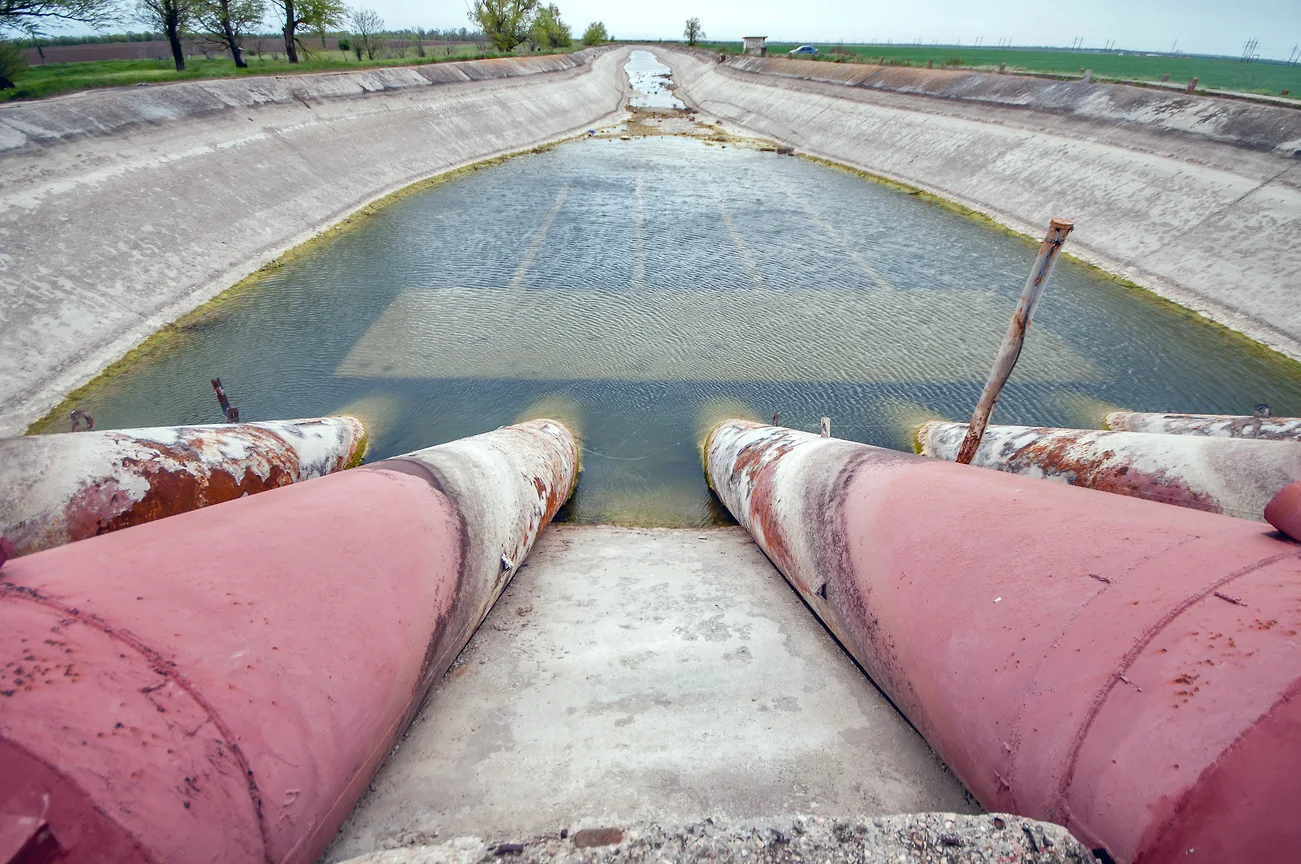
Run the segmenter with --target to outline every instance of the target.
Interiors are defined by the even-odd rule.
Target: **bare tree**
[[[470,19],[479,25],[486,39],[501,53],[509,52],[529,38],[532,28],[534,15],[539,0],[476,0],[470,12]]]
[[[244,37],[260,25],[267,11],[265,0],[197,0],[196,17],[199,24],[206,32],[210,40],[224,45],[230,52],[237,68],[248,68],[241,42]]]
[[[705,38],[705,34],[702,29],[699,18],[693,17],[686,20],[683,34],[686,39],[689,46],[694,46],[699,41]]]
[[[184,50],[181,34],[190,30],[196,21],[196,8],[198,0],[137,0],[136,13],[138,21],[164,33],[170,46],[176,70],[181,72],[186,69]]]
[[[385,23],[379,14],[371,9],[356,8],[350,10],[348,14],[348,21],[351,32],[354,37],[351,41],[353,49],[360,60],[363,51],[369,60],[375,60],[377,51],[381,48],[381,40],[380,35],[384,29]]]

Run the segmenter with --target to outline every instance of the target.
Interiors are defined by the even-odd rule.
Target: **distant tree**
[[[415,50],[418,57],[426,57],[426,50],[424,44],[424,35],[423,31],[419,29],[411,33],[412,46]]]
[[[686,20],[683,34],[686,39],[689,46],[694,46],[700,40],[705,38],[705,34],[701,27],[700,21],[698,17],[693,17]]]
[[[573,41],[571,28],[560,19],[560,11],[554,3],[538,9],[531,33],[530,41],[543,50],[549,51],[570,46]]]
[[[28,65],[21,49],[14,42],[0,40],[0,90],[16,87],[16,81]]]
[[[326,36],[327,31],[340,28],[344,25],[348,9],[342,0],[299,0],[300,16],[303,26],[318,37],[323,50],[328,47]]]
[[[611,40],[604,24],[599,21],[591,23],[585,31],[582,40],[583,44],[590,46],[596,45]]]
[[[298,49],[303,46],[299,37],[299,31],[304,29],[322,34],[328,29],[337,28],[342,25],[347,10],[342,0],[271,0],[282,18],[282,35],[284,40],[286,57],[291,64],[300,62]]]
[[[539,0],[476,0],[470,12],[470,19],[479,25],[485,37],[497,51],[504,53],[509,52],[522,43],[528,40],[532,31],[534,17]]]
[[[29,27],[44,22],[78,22],[98,29],[118,20],[120,16],[118,0],[0,0],[0,32],[6,31],[27,32]]]
[[[136,16],[140,22],[156,27],[164,33],[170,45],[176,71],[184,71],[186,67],[182,34],[190,32],[197,21],[196,14],[199,0],[136,0]]]
[[[237,68],[248,68],[241,40],[261,25],[267,10],[265,0],[198,0],[195,12],[197,21],[210,40],[224,45],[230,52]]]
[[[353,38],[351,42],[359,60],[364,52],[369,60],[375,60],[377,53],[382,46],[380,35],[384,28],[384,21],[378,13],[370,9],[355,8],[349,11],[348,22]]]

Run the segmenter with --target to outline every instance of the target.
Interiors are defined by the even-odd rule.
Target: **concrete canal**
[[[405,198],[299,255],[190,324],[146,359],[99,385],[83,403],[102,428],[217,421],[208,378],[219,375],[245,420],[313,416],[352,407],[377,422],[373,459],[483,431],[539,411],[577,420],[583,439],[583,479],[565,517],[571,521],[661,525],[707,524],[721,519],[699,470],[699,437],[709,422],[742,412],[808,430],[828,415],[836,437],[905,448],[907,424],[929,414],[964,420],[978,394],[1036,246],[956,212],[836,169],[749,146],[677,136],[625,137],[618,130],[480,170]],[[997,417],[997,422],[1095,427],[1104,408],[1245,413],[1262,401],[1284,416],[1301,413],[1301,378],[1295,365],[1161,301],[1068,260],[1059,268]]]

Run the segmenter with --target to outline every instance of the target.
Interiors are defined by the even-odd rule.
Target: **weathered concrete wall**
[[[0,434],[15,433],[147,336],[354,210],[415,181],[483,159],[561,138],[601,121],[621,109],[626,49],[540,58],[478,61],[346,73],[192,82],[157,87],[125,88],[0,107]]]
[[[1301,110],[1120,86],[936,70],[906,69],[741,57],[720,64],[713,55],[683,49],[658,52],[674,71],[680,97],[703,112],[817,155],[913,185],[978,211],[1015,230],[1041,237],[1051,216],[1076,220],[1068,248],[1073,254],[1197,310],[1294,357],[1301,358],[1301,306],[1294,302],[1301,265],[1301,245],[1292,237],[1301,219]]]

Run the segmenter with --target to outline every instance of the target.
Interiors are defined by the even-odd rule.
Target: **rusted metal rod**
[[[1002,389],[1010,377],[1022,349],[1026,333],[1036,307],[1044,291],[1064,241],[1073,228],[1073,222],[1060,219],[1052,219],[1031,272],[1021,293],[1016,311],[1010,324],[955,461],[961,464],[969,464],[977,451],[986,426]]]
[[[239,409],[231,406],[222,386],[220,378],[211,379],[211,384],[216,394],[226,422],[231,423],[238,423],[240,418]]]

